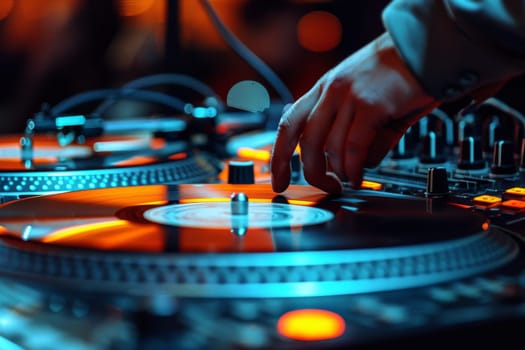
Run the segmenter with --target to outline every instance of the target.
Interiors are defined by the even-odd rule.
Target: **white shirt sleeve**
[[[506,80],[525,72],[525,1],[517,0],[395,0],[383,11],[383,21],[386,29],[392,37],[399,52],[423,87],[429,94],[440,100],[451,100],[468,94],[478,88]]]

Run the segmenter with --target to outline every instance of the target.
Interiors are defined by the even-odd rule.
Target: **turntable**
[[[0,272],[9,287],[27,293],[38,300],[29,313],[35,319],[55,320],[56,331],[88,338],[94,345],[101,341],[98,335],[84,329],[95,322],[108,322],[111,318],[126,329],[130,347],[160,349],[166,346],[183,349],[210,348],[303,348],[307,346],[330,348],[378,344],[405,336],[438,332],[476,323],[520,317],[523,310],[519,276],[522,266],[520,241],[490,226],[485,217],[473,214],[442,201],[368,190],[347,191],[341,196],[330,196],[311,187],[295,185],[282,195],[272,194],[269,185],[182,184],[140,186],[69,192],[14,201],[0,206],[1,237]],[[337,334],[302,333],[294,333],[286,326],[305,312],[316,322],[326,319],[339,325]],[[62,324],[79,305],[86,309],[77,326]],[[123,334],[115,332],[110,335],[117,345]],[[6,336],[24,338],[20,331]]]
[[[20,143],[23,138],[16,135],[0,136],[0,199],[6,201],[23,197],[87,189],[106,188],[165,183],[183,183],[206,182],[214,178],[220,170],[220,163],[210,155],[195,152],[183,141],[172,142],[148,134],[140,135],[114,135],[89,138],[82,144],[60,145],[55,136],[44,134],[33,137],[30,164],[24,162],[24,150]]]

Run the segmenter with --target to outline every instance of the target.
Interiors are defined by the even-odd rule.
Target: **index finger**
[[[291,173],[290,166],[290,162],[296,147],[298,143],[311,110],[314,106],[319,96],[318,88],[314,87],[283,113],[279,123],[276,139],[274,144],[270,163],[272,184],[272,189],[276,192],[283,192],[289,186]]]

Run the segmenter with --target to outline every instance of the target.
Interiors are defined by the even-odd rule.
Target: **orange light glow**
[[[318,203],[314,201],[302,200],[289,199],[288,202],[290,204],[296,205],[309,206],[313,206],[317,204]]]
[[[489,221],[485,221],[482,225],[482,230],[484,231],[488,231],[490,226],[490,225]]]
[[[450,205],[456,207],[464,209],[470,209],[471,207],[470,205],[458,203],[450,203]]]
[[[225,43],[209,19],[202,7],[199,1],[190,1],[180,1],[181,21],[181,31],[183,44],[191,46],[202,47],[206,47],[212,49],[219,49],[224,48]],[[240,23],[238,15],[243,2],[235,0],[223,0],[219,1],[212,1],[212,5],[224,23],[235,33],[241,32]]]
[[[168,158],[171,160],[177,160],[186,159],[188,155],[184,152],[180,152],[169,156]]]
[[[516,199],[520,199],[525,200],[525,188],[521,187],[514,187],[506,190],[504,193],[506,197],[515,197]]]
[[[136,224],[123,220],[115,220],[70,227],[56,231],[42,239],[42,242],[76,247],[89,248],[104,250],[119,250],[149,252],[158,252],[163,250],[165,243],[162,231],[153,226]]]
[[[326,52],[335,48],[340,44],[342,36],[342,26],[338,18],[334,15],[325,11],[313,11],[303,16],[299,21],[297,28],[297,37],[300,45],[306,49],[315,52]]]
[[[474,203],[480,205],[484,205],[488,206],[492,205],[496,205],[502,202],[502,199],[498,197],[489,195],[482,195],[474,197],[473,200]]]
[[[237,151],[237,155],[241,158],[245,159],[258,160],[268,162],[270,159],[270,151],[266,150],[255,149],[246,147],[242,147]]]
[[[151,141],[151,148],[154,149],[161,149],[166,146],[166,142],[164,139],[160,138],[156,137],[158,138],[153,138]]]
[[[378,190],[376,191],[381,190],[382,186],[382,184],[377,182],[368,181],[364,180],[361,184],[361,188],[363,189]]]
[[[155,0],[119,0],[119,11],[122,16],[135,16],[143,14],[151,8]]]
[[[2,0],[0,3],[0,20],[2,20],[6,18],[10,13],[12,9],[14,4],[14,0]]]
[[[515,210],[525,210],[525,201],[515,200],[508,200],[501,203],[501,204],[503,207]]]
[[[278,332],[283,336],[291,339],[305,341],[317,341],[333,339],[342,335],[345,330],[345,320],[339,315],[330,311],[319,309],[300,309],[286,313],[279,318],[277,325]]]

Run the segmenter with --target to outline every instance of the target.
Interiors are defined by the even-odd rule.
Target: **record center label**
[[[204,202],[202,203],[178,204],[159,207],[147,210],[144,214],[145,218],[155,223],[174,226],[200,228],[217,229],[228,229],[237,226],[243,226],[249,228],[280,228],[321,224],[332,220],[334,216],[330,211],[314,207],[295,205],[276,203],[248,203],[248,215],[232,215],[231,212],[230,202]]]

